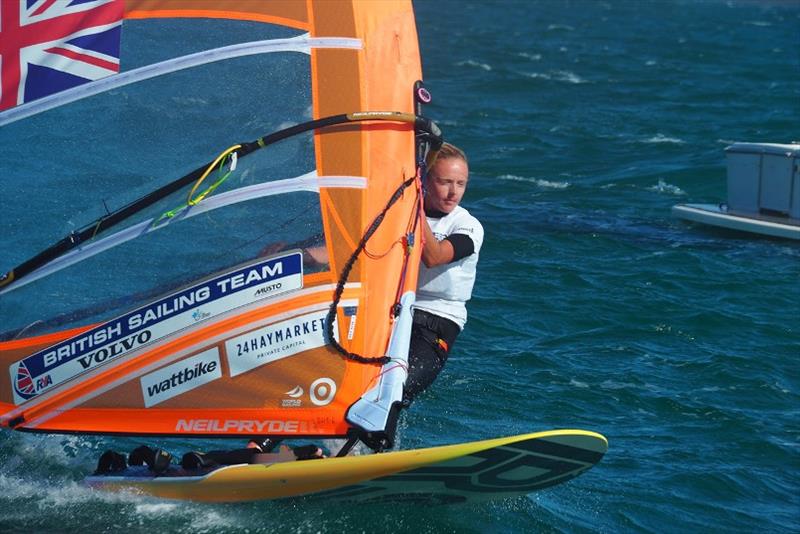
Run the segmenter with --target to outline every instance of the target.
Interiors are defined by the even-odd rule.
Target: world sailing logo
[[[305,390],[299,385],[288,391],[284,393],[290,397],[289,399],[282,399],[281,403],[281,407],[302,407],[302,402],[301,398]]]
[[[294,388],[286,393],[289,397],[295,398],[299,398],[303,395],[304,391],[302,387],[298,385]]]

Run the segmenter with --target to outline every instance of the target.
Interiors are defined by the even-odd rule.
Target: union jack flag
[[[119,72],[119,60],[121,25],[125,0],[0,0],[0,111],[23,103]]]

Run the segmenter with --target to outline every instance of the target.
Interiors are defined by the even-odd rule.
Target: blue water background
[[[451,140],[469,152],[472,176],[464,205],[484,223],[486,237],[468,323],[442,376],[402,419],[400,449],[556,428],[585,428],[608,436],[610,451],[597,467],[567,484],[521,498],[493,503],[428,509],[406,506],[305,506],[285,504],[200,505],[96,494],[79,483],[105,447],[131,448],[135,439],[0,434],[0,531],[353,532],[800,532],[800,371],[800,244],[685,224],[671,217],[670,206],[683,202],[717,202],[725,200],[724,148],[733,141],[786,142],[800,139],[800,6],[797,2],[715,1],[539,1],[531,2],[415,2],[425,78],[435,100],[427,110]]]

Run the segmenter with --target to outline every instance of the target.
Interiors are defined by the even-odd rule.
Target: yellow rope
[[[210,192],[214,190],[217,184],[213,185],[208,189],[202,193],[196,198],[192,197],[200,185],[219,163],[231,153],[242,147],[238,144],[225,150],[210,164],[206,170],[195,183],[188,195],[187,203],[189,206],[193,206],[203,200]]]

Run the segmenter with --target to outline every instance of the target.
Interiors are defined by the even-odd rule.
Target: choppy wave
[[[572,26],[564,24],[550,24],[547,28],[548,31],[574,31],[575,28]]]
[[[536,72],[522,72],[521,74],[530,78],[547,80],[570,83],[571,84],[582,84],[589,83],[589,81],[570,71],[557,70],[555,71],[550,71],[546,73]]]
[[[542,55],[538,53],[521,52],[517,55],[534,61],[538,61],[542,59]]]
[[[664,143],[671,144],[684,144],[687,142],[679,138],[665,136],[664,134],[658,133],[656,135],[648,138],[643,139],[639,141],[640,143],[651,144],[660,144]]]
[[[492,71],[492,66],[486,63],[480,62],[475,60],[469,59],[470,60],[461,61],[455,64],[458,66],[466,66],[479,68],[486,71]]]
[[[554,189],[565,189],[570,186],[570,182],[558,181],[553,181],[535,178],[526,177],[508,174],[498,176],[498,179],[511,181],[515,181],[532,183],[541,188]]]

